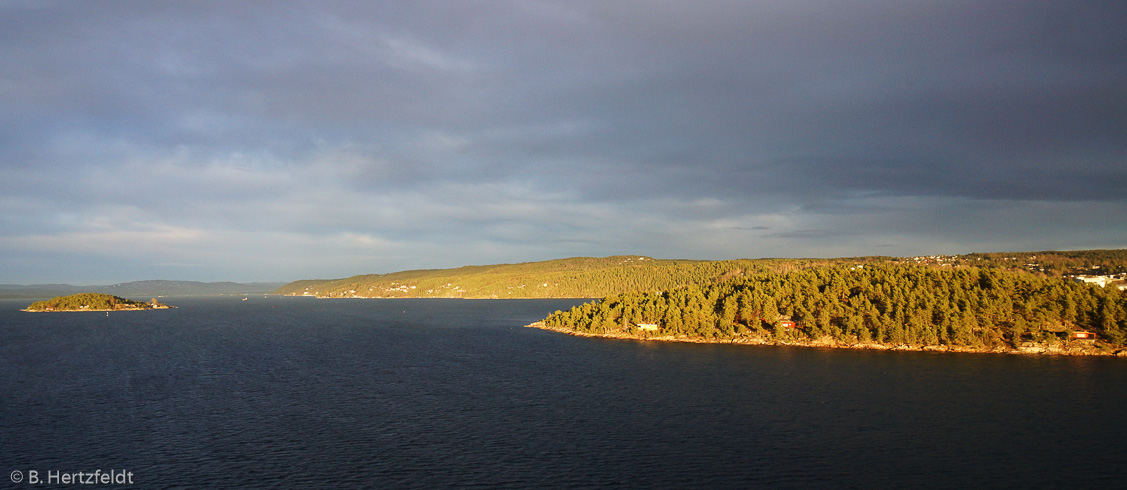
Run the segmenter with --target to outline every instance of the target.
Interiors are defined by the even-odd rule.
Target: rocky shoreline
[[[784,346],[869,350],[914,351],[927,352],[976,353],[1014,354],[1025,355],[1103,356],[1127,358],[1127,349],[1119,349],[1089,341],[1075,341],[1056,344],[1024,343],[1020,349],[1003,347],[985,348],[937,345],[919,346],[866,343],[845,344],[826,336],[821,339],[783,340],[749,336],[731,339],[713,340],[685,337],[663,336],[640,337],[621,333],[593,334],[557,327],[550,327],[539,321],[525,326],[529,328],[537,328],[576,336],[648,341],[695,343],[715,343],[749,345]]]
[[[160,305],[160,306],[141,308],[98,309],[21,309],[20,312],[41,313],[51,313],[74,312],[114,312],[137,311],[148,311],[155,310],[172,309],[177,307],[166,305]]]

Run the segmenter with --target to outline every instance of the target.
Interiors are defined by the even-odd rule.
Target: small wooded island
[[[160,309],[168,309],[173,307],[160,303],[155,297],[149,302],[136,301],[107,294],[95,293],[82,293],[73,295],[56,297],[49,300],[38,301],[31,304],[23,311],[34,312],[81,311],[130,311]]]

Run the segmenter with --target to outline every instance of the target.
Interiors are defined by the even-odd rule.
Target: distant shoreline
[[[815,348],[827,348],[853,350],[876,350],[951,353],[1006,354],[1029,355],[1098,356],[1105,357],[1127,357],[1127,349],[1114,350],[1104,349],[1092,343],[1071,342],[1060,345],[1033,344],[1018,349],[999,347],[993,348],[937,345],[921,346],[897,345],[874,343],[843,344],[832,339],[812,339],[779,340],[760,337],[743,337],[731,339],[718,339],[714,340],[686,337],[658,336],[645,338],[619,333],[595,334],[559,327],[550,327],[540,321],[524,326],[582,337],[591,337],[628,340],[689,343],[771,346],[785,346]]]

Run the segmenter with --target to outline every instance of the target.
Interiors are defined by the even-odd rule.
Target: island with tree
[[[87,311],[132,311],[173,308],[171,306],[161,303],[155,298],[148,302],[132,300],[108,294],[94,293],[81,293],[72,295],[55,297],[49,300],[38,301],[31,304],[23,311],[34,312]]]

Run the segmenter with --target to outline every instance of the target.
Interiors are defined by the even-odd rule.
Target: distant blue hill
[[[47,299],[57,296],[69,295],[83,292],[104,293],[121,297],[146,299],[159,296],[198,296],[268,294],[281,286],[285,283],[253,283],[146,280],[107,285],[85,286],[76,286],[64,284],[48,284],[26,285],[0,284],[0,299]]]

